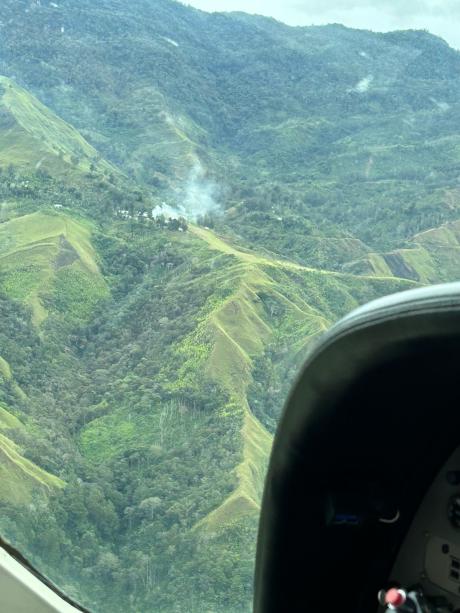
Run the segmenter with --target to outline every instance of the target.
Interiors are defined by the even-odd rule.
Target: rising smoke
[[[211,213],[215,213],[219,211],[220,207],[217,201],[219,194],[219,189],[217,185],[206,177],[205,171],[201,163],[197,160],[190,172],[185,188],[185,195],[183,203],[183,207],[185,210],[188,218],[195,220],[199,217]]]
[[[181,203],[173,205],[163,202],[152,210],[152,217],[163,215],[168,219],[176,219],[183,217],[194,222],[210,213],[217,213],[222,210],[217,200],[220,190],[217,184],[207,178],[205,170],[199,160],[196,160],[189,174],[181,191]]]

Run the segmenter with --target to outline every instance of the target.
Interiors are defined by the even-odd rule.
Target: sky
[[[402,29],[425,29],[445,39],[452,47],[460,49],[460,0],[181,0],[185,3],[206,11],[241,11],[269,16],[290,25],[318,25],[330,23],[341,23],[350,27],[382,31]]]

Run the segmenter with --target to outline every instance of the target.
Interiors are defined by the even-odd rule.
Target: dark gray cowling
[[[407,291],[375,301],[356,310],[333,327],[316,347],[307,361],[289,397],[276,434],[264,491],[257,554],[254,609],[256,613],[319,612],[356,613],[377,611],[376,594],[388,579],[399,548],[424,495],[440,468],[460,442],[460,282]]]

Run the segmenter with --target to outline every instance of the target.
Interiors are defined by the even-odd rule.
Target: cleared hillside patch
[[[7,251],[0,253],[0,269],[3,289],[11,298],[25,303],[32,309],[34,322],[38,327],[47,317],[51,308],[62,312],[67,309],[70,320],[88,317],[97,302],[108,295],[108,289],[97,264],[95,251],[91,244],[91,226],[77,221],[65,215],[38,212],[18,217],[0,225],[0,241],[8,245]]]

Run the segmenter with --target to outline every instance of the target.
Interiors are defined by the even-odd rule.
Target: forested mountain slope
[[[401,277],[426,284],[451,281],[458,278],[460,267],[460,226],[459,221],[453,221],[414,235],[403,247],[387,253],[370,253],[364,258],[349,262],[343,267],[348,271],[360,274],[369,274]]]
[[[89,604],[103,601],[115,611],[130,605],[142,611],[153,598],[164,611],[192,599],[192,610],[200,611],[204,603],[219,610],[239,610],[249,604],[256,523],[264,472],[280,404],[265,403],[255,387],[266,382],[253,376],[257,365],[267,362],[284,383],[272,395],[285,393],[287,371],[292,378],[308,343],[342,313],[373,297],[412,286],[412,281],[348,275],[315,270],[238,248],[210,231],[192,226],[184,233],[163,229],[154,222],[131,231],[129,222],[116,222],[104,234],[81,223],[70,215],[48,210],[13,218],[1,225],[4,235],[18,235],[17,226],[31,241],[18,244],[18,250],[35,249],[37,227],[46,228],[50,247],[43,251],[40,267],[25,259],[0,259],[4,308],[21,311],[25,332],[17,336],[15,326],[6,324],[3,356],[12,372],[5,382],[4,399],[12,414],[24,421],[24,429],[16,429],[13,436],[29,459],[66,482],[48,501],[36,502],[42,513],[9,499],[3,500],[3,530],[44,569],[76,596]],[[77,252],[95,257],[100,264],[87,267]],[[32,292],[18,293],[16,288],[26,288],[32,273],[36,281]],[[46,306],[44,316],[36,318],[35,300]]]
[[[166,199],[181,204],[187,195],[187,180],[198,163],[200,179],[210,179],[220,187],[219,202],[224,210],[237,209],[223,221],[251,241],[274,248],[273,235],[277,249],[306,263],[315,263],[335,267],[340,258],[335,249],[330,256],[316,244],[301,244],[306,233],[334,238],[353,235],[374,249],[389,246],[458,215],[457,178],[459,166],[458,125],[460,82],[460,55],[440,39],[425,32],[399,32],[383,34],[351,30],[338,25],[293,29],[271,20],[238,14],[207,14],[168,0],[134,0],[129,3],[112,0],[4,1],[0,47],[0,73],[14,77],[66,120],[75,125],[100,152],[138,180],[155,187]],[[286,229],[292,237],[292,245],[285,242]]]
[[[57,117],[36,99],[10,79],[0,76],[0,141],[2,166],[16,166],[33,170],[47,170],[52,174],[77,174],[86,170],[109,174],[117,172],[115,168],[103,161],[95,149],[87,143],[75,129]]]
[[[383,35],[337,27],[291,28],[271,20],[239,14],[206,14],[167,0],[61,0],[3,0],[0,28],[0,230],[0,465],[0,531],[75,598],[98,611],[177,611],[230,613],[250,610],[257,519],[265,468],[276,423],[293,377],[315,339],[343,314],[372,298],[427,283],[458,278],[458,133],[459,55],[440,39],[419,31]]]

